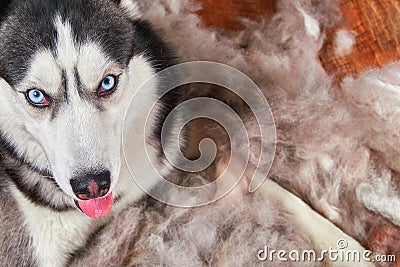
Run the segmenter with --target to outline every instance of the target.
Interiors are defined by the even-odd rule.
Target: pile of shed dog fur
[[[315,210],[365,247],[377,253],[394,254],[400,250],[394,245],[400,243],[400,193],[399,189],[400,151],[400,63],[393,63],[380,70],[370,70],[356,78],[348,77],[339,85],[334,85],[333,78],[327,74],[318,61],[318,54],[325,40],[324,30],[332,27],[341,19],[337,1],[289,0],[280,0],[277,5],[277,11],[271,19],[264,23],[245,21],[246,28],[243,32],[232,34],[198,27],[199,19],[194,13],[199,7],[189,1],[171,0],[138,0],[136,10],[155,25],[163,36],[176,50],[181,62],[197,60],[206,60],[224,63],[238,69],[248,75],[261,89],[268,100],[275,118],[277,130],[277,147],[275,159],[269,177],[285,188],[298,196]],[[267,245],[271,248],[289,250],[316,249],[315,242],[294,225],[275,197],[260,190],[252,194],[246,193],[246,187],[238,187],[234,192],[217,202],[203,207],[191,209],[176,208],[162,204],[148,198],[117,214],[73,265],[88,266],[150,265],[183,266],[213,265],[226,266],[247,266],[259,263],[256,256],[257,251]],[[352,33],[345,31],[337,34],[335,54],[348,53],[354,40]],[[374,237],[384,231],[382,242],[375,242]],[[268,264],[282,265],[282,261]],[[312,262],[303,264],[316,265]]]

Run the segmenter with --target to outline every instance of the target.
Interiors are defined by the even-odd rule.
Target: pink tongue
[[[112,194],[111,192],[108,196],[102,198],[98,198],[85,201],[78,201],[78,204],[81,209],[85,214],[91,218],[98,218],[107,215],[110,211],[112,207],[113,203],[113,199]]]

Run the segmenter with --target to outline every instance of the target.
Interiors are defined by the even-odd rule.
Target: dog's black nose
[[[82,175],[76,176],[72,179],[70,181],[74,194],[81,200],[88,200],[101,197],[107,194],[109,190],[111,182],[110,179],[110,171],[103,171],[99,173],[87,173]]]

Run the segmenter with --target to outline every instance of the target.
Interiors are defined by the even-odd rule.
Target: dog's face
[[[138,34],[140,30],[121,10],[117,3],[107,0],[48,0],[46,1],[15,1],[11,4],[1,25],[0,36],[0,74],[2,79],[0,103],[1,107],[2,134],[10,140],[17,140],[12,144],[19,153],[38,169],[51,171],[58,186],[68,195],[80,203],[80,208],[90,216],[97,217],[106,213],[94,214],[93,204],[107,210],[111,205],[110,195],[117,182],[121,164],[121,139],[125,112],[135,91],[141,83],[152,75],[155,71],[146,55],[148,48],[140,44],[146,36]],[[149,92],[149,100],[154,97],[155,92]],[[85,204],[90,206],[85,211]]]

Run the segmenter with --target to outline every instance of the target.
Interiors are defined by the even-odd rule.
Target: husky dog
[[[143,195],[130,177],[121,155],[122,132],[125,112],[133,95],[140,85],[154,74],[172,64],[173,58],[170,48],[159,38],[149,23],[135,16],[134,3],[129,0],[124,1],[106,0],[10,0],[0,2],[0,188],[1,192],[0,209],[0,255],[3,266],[66,266],[73,255],[84,246],[91,235],[108,220],[109,214],[125,207]],[[159,150],[160,125],[174,99],[167,98],[158,103],[158,114],[151,120],[153,153],[157,156],[162,154]],[[153,90],[146,93],[134,114],[127,114],[126,123],[134,132],[135,122],[147,118],[141,113],[146,105],[151,105],[158,93],[158,84],[154,84]],[[134,157],[140,158],[145,156],[142,151],[127,151]],[[157,178],[147,177],[149,189],[157,182]],[[144,142],[138,138],[133,135],[132,142]],[[159,168],[165,167],[161,158]]]

